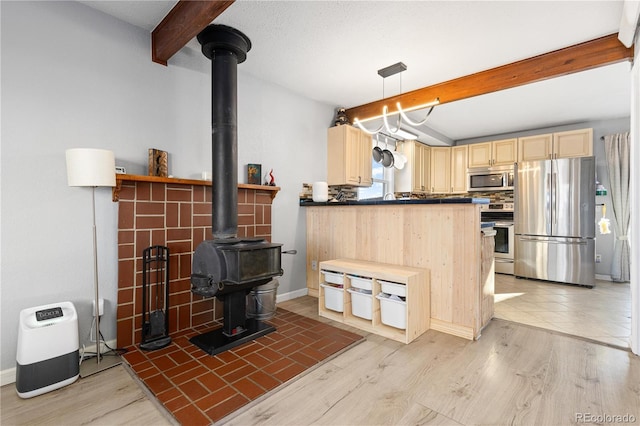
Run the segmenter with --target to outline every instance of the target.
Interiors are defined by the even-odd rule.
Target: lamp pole
[[[95,207],[95,194],[96,186],[92,186],[92,207],[93,229],[93,245],[94,267],[94,288],[95,292],[94,305],[95,327],[96,349],[97,364],[100,364],[100,331],[99,324],[100,320],[99,309],[99,300],[98,277],[98,267],[97,244],[96,216]]]

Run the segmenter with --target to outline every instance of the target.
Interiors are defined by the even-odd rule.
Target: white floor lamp
[[[66,150],[67,177],[69,186],[80,187],[92,187],[93,244],[94,268],[94,288],[95,294],[94,305],[96,352],[96,363],[83,362],[80,367],[80,376],[84,377],[94,374],[121,363],[119,356],[101,357],[100,348],[101,337],[100,332],[98,269],[97,242],[95,206],[95,187],[112,187],[116,186],[115,171],[115,159],[112,151],[98,149],[78,148]]]

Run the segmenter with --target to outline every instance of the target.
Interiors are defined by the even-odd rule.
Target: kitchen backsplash
[[[328,193],[329,199],[336,199],[340,201],[357,200],[357,187],[347,186],[328,186]],[[312,201],[312,183],[303,183],[303,187],[301,192],[299,195],[299,199],[302,201]]]
[[[495,192],[473,192],[458,194],[427,194],[405,193],[394,193],[396,199],[402,198],[425,199],[458,198],[465,198],[469,197],[478,198],[489,198],[491,203],[506,203],[514,201],[513,191],[499,191]],[[339,201],[353,201],[358,199],[357,191],[358,187],[346,186],[329,186],[328,194],[330,199],[336,199]],[[312,201],[312,183],[303,183],[303,187],[299,197],[301,201]]]
[[[455,194],[426,194],[404,193],[395,193],[396,198],[431,199],[454,198],[489,198],[491,203],[506,203],[514,201],[513,191],[480,192],[476,191],[472,192]]]

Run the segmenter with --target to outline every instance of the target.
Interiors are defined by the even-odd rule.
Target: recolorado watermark
[[[575,419],[576,423],[593,423],[597,424],[614,423],[635,423],[637,419],[635,415],[631,414],[603,414],[581,413],[575,413]]]

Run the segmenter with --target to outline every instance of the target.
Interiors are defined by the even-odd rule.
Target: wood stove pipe
[[[237,158],[237,65],[245,61],[247,52],[251,49],[251,42],[248,37],[236,29],[223,25],[211,24],[198,34],[197,39],[201,44],[203,54],[212,61],[212,202],[213,206],[212,223],[213,239],[237,238],[238,229],[237,196],[238,169]]]

